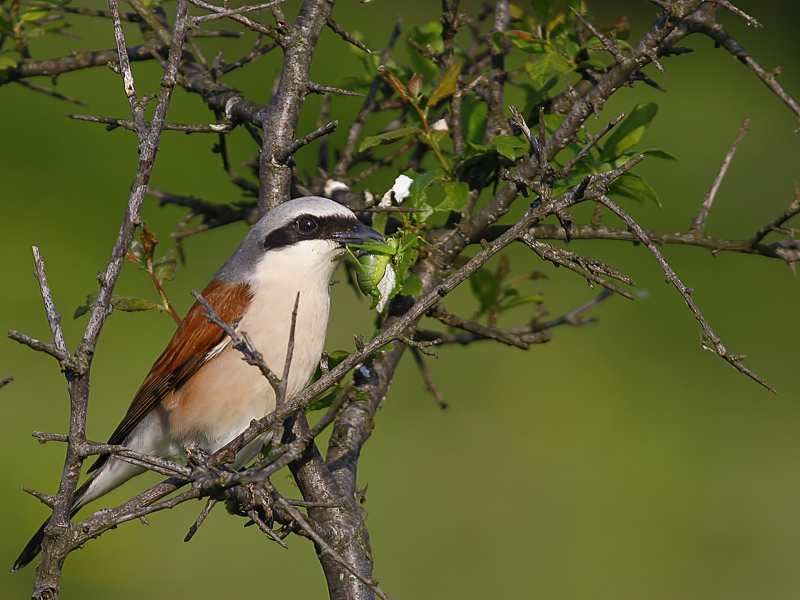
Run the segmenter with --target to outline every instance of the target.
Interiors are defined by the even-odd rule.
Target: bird
[[[312,377],[323,353],[330,310],[330,286],[332,277],[349,244],[384,239],[378,232],[360,222],[352,211],[332,200],[316,196],[291,199],[270,210],[254,225],[235,252],[216,273],[201,294],[223,321],[233,324],[238,334],[246,333],[273,372],[282,377],[290,337],[292,314],[297,301],[294,347],[286,385],[287,400],[304,388]],[[255,419],[261,419],[275,410],[275,392],[258,367],[246,363],[222,329],[206,319],[203,307],[196,301],[178,327],[175,334],[138,389],[124,418],[108,440],[109,444],[119,444],[140,453],[178,461],[185,460],[185,448],[193,443],[212,454],[237,437]],[[76,492],[71,514],[146,470],[109,455],[100,455],[90,468],[91,476]],[[18,556],[11,573],[23,568],[40,553],[46,521]],[[268,440],[263,435],[240,450],[231,466],[237,469],[249,463]]]

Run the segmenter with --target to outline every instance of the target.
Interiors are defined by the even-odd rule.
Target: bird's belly
[[[165,406],[169,414],[170,428],[176,441],[183,447],[194,443],[210,452],[214,452],[228,443],[249,426],[252,420],[262,418],[275,409],[275,395],[268,381],[257,368],[244,362],[240,352],[228,346],[219,355],[207,363],[179,390],[175,392]]]
[[[255,419],[260,419],[275,410],[275,394],[270,384],[258,368],[245,362],[241,353],[228,343],[220,353],[201,367],[194,376],[165,400],[163,407],[167,413],[174,442],[181,447],[194,443],[211,452],[215,452],[239,435]],[[257,294],[237,327],[239,334],[246,332],[270,369],[279,377],[283,375],[290,333],[291,316],[298,290],[300,295],[294,340],[294,344],[287,385],[287,398],[291,398],[307,384],[316,369],[323,349],[329,311],[329,295],[326,287],[314,293],[310,290],[276,289],[274,293],[261,292]]]

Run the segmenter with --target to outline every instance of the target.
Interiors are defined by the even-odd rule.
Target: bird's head
[[[214,279],[232,283],[248,282],[268,271],[284,271],[291,277],[316,277],[330,279],[340,258],[344,255],[346,244],[355,244],[370,240],[382,241],[382,236],[374,230],[360,223],[352,211],[332,200],[321,197],[311,196],[290,200],[271,210],[255,224],[234,254],[217,273]]]

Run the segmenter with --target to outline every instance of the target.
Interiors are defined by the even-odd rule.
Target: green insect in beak
[[[398,238],[388,238],[387,243],[373,242],[348,245],[348,250],[356,249],[361,251],[358,256],[354,255],[356,263],[356,282],[363,294],[372,298],[371,310],[378,307],[378,311],[382,311],[395,290],[397,277],[392,264],[395,257],[399,256],[400,244]]]

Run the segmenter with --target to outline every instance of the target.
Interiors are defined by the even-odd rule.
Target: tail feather
[[[45,529],[51,519],[49,517],[41,526],[28,542],[16,560],[10,572],[13,573],[18,571],[26,566],[35,559],[42,549],[42,545],[45,535]],[[91,483],[95,477],[91,476],[76,492],[73,501],[73,507],[70,513],[70,517],[73,517],[84,504],[82,501]]]
[[[16,572],[28,565],[41,551],[45,528],[49,522],[48,518],[29,541],[16,560],[11,570],[11,573]]]

